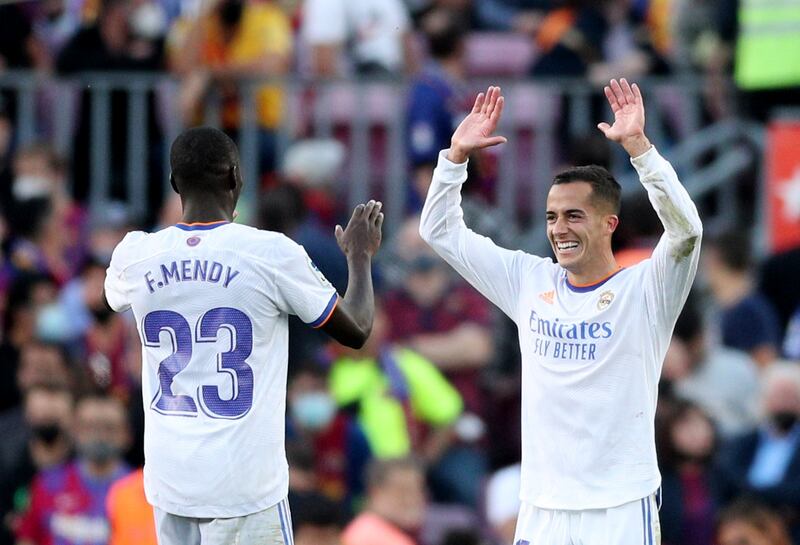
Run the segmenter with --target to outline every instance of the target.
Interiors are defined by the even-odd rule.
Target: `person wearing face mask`
[[[74,401],[72,391],[60,383],[39,383],[28,385],[24,392],[24,399],[20,408],[6,411],[0,415],[0,508],[0,520],[7,524],[0,523],[0,545],[11,545],[15,542],[10,528],[24,507],[23,501],[31,481],[37,472],[63,464],[72,454],[72,442],[68,432],[72,419]]]
[[[744,494],[751,495],[789,517],[790,530],[795,541],[800,540],[800,442],[800,365],[781,362],[772,365],[764,371],[761,404],[763,419],[757,430],[734,440],[721,451],[719,464],[722,481],[722,498],[727,499]]]
[[[300,496],[313,490],[321,492],[329,497],[339,500],[349,499],[360,491],[359,478],[369,457],[369,451],[364,436],[351,415],[339,410],[327,387],[327,371],[314,362],[301,362],[294,371],[289,383],[287,398],[288,404],[287,435],[290,446],[290,503],[295,499],[291,495]],[[308,478],[300,478],[300,471]]]
[[[129,473],[129,469],[121,457],[130,440],[127,426],[125,408],[117,398],[98,396],[85,398],[78,402],[75,412],[74,440],[77,456],[73,462],[43,470],[35,477],[30,492],[30,504],[16,529],[17,545],[106,545],[109,538],[109,525],[106,512],[106,497],[111,486],[114,482]]]

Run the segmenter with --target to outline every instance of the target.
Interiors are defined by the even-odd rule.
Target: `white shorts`
[[[265,510],[241,517],[229,518],[197,518],[185,517],[168,513],[156,507],[154,511],[158,545],[293,545],[293,539],[290,510],[287,499],[279,503]]]
[[[573,511],[540,509],[525,502],[521,503],[514,541],[514,545],[660,545],[661,540],[656,493],[651,496],[612,508]]]

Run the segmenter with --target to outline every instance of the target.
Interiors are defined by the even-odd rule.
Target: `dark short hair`
[[[746,232],[735,230],[730,230],[711,237],[709,243],[709,247],[714,248],[717,252],[720,260],[726,267],[732,270],[742,272],[749,270],[752,265],[752,259],[750,239]]]
[[[737,500],[723,509],[719,514],[717,520],[717,530],[719,531],[724,525],[738,522],[752,527],[770,538],[770,543],[777,545],[788,545],[792,543],[784,520],[773,510],[750,496],[746,496]]]
[[[181,193],[185,191],[205,193],[215,193],[224,188],[230,174],[231,167],[238,165],[238,150],[233,140],[220,130],[210,127],[196,127],[187,130],[177,137],[172,145],[170,153],[170,164],[173,177]]]
[[[582,182],[589,183],[592,188],[592,200],[596,203],[601,203],[610,208],[613,214],[618,214],[621,207],[621,186],[609,171],[602,166],[594,165],[588,165],[569,168],[556,175],[553,181],[553,185],[557,185],[578,182]]]

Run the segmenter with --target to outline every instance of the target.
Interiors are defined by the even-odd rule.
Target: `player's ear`
[[[232,191],[236,190],[238,184],[239,174],[238,167],[236,164],[232,164],[229,170],[228,183],[228,190]]]
[[[180,194],[176,183],[173,174],[170,172],[169,178],[170,184],[173,189],[175,193]]]
[[[611,214],[606,217],[606,223],[609,234],[613,234],[619,224],[619,219],[617,215]]]

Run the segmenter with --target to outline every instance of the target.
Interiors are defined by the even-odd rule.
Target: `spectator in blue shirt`
[[[764,371],[764,384],[761,402],[764,418],[757,430],[732,441],[720,451],[719,462],[722,496],[725,501],[741,495],[752,496],[789,515],[794,514],[792,533],[796,540],[800,535],[800,521],[795,517],[800,510],[800,366],[792,363],[774,363]]]
[[[730,231],[717,236],[707,243],[704,262],[704,272],[710,286],[712,295],[720,310],[721,343],[725,346],[747,352],[756,363],[763,367],[771,363],[778,357],[781,334],[779,320],[775,310],[769,301],[757,291],[753,273],[749,238],[742,232]]]
[[[431,180],[433,170],[440,150],[448,148],[453,129],[469,109],[468,98],[464,85],[465,68],[464,55],[465,27],[456,14],[445,10],[434,10],[423,18],[422,27],[427,39],[431,59],[412,83],[407,110],[407,146],[409,162],[413,170],[413,190],[410,196],[410,209],[419,210]]]

